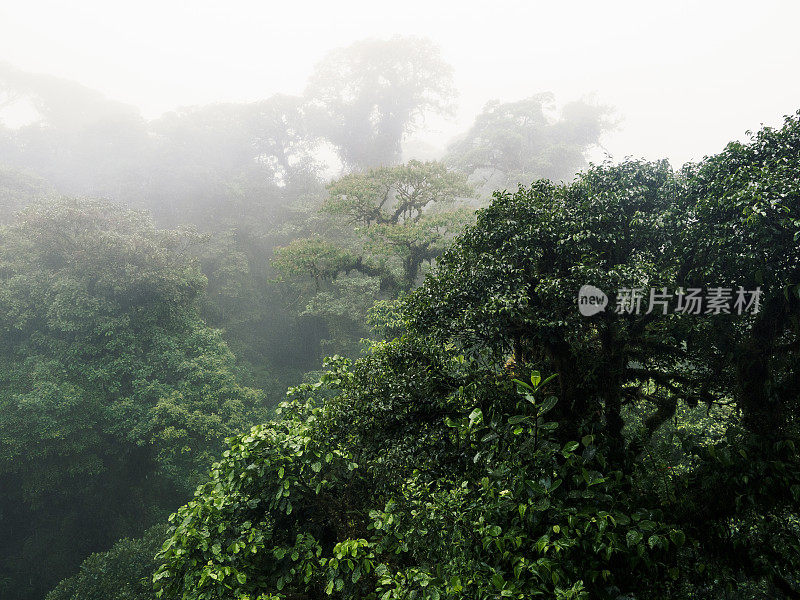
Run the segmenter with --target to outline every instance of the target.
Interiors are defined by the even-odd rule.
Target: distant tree
[[[17,129],[0,128],[0,146],[4,165],[29,170],[46,179],[62,194],[109,197],[136,207],[151,210],[159,221],[173,226],[189,222],[207,229],[263,218],[287,202],[287,196],[303,194],[319,184],[317,177],[321,166],[315,155],[318,139],[310,133],[303,98],[281,95],[250,103],[222,103],[177,109],[151,121],[145,121],[135,108],[108,100],[100,93],[69,81],[30,73],[0,63],[0,106],[26,100],[35,112],[34,121]]]
[[[318,136],[311,130],[303,98],[277,94],[268,99],[253,103],[248,108],[248,128],[252,133],[256,160],[272,168],[273,178],[277,185],[298,188],[304,178],[315,180],[323,164],[315,155],[319,141]]]
[[[458,169],[485,183],[489,191],[499,188],[515,189],[518,184],[528,185],[536,179],[547,178],[555,181],[571,179],[579,170],[586,166],[586,152],[599,143],[601,134],[611,126],[608,108],[581,101],[572,102],[563,106],[558,116],[554,116],[555,108],[554,96],[548,92],[517,101],[503,104],[496,101],[487,104],[470,129],[450,145],[444,160],[450,166]]]
[[[293,195],[299,195],[318,185],[317,176],[321,166],[315,157],[316,140],[308,131],[301,99],[277,95],[268,99],[248,104],[223,104],[186,108],[167,114],[150,124],[154,137],[154,154],[148,158],[147,171],[149,175],[144,192],[149,208],[171,223],[192,222],[207,230],[219,230],[221,226],[240,226],[254,219],[263,220],[280,211]]]
[[[315,274],[323,278],[331,277],[345,270],[355,270],[371,276],[381,275],[384,287],[397,291],[408,290],[417,281],[422,265],[433,260],[444,250],[446,243],[468,219],[468,209],[456,202],[475,193],[462,174],[449,171],[443,164],[434,161],[424,162],[413,160],[405,165],[375,168],[363,173],[352,173],[328,185],[329,194],[320,211],[333,217],[347,229],[356,231],[363,243],[352,249],[358,256],[339,253]],[[288,248],[278,251],[280,268],[298,271],[307,270],[312,276],[316,273],[306,259],[296,263],[291,260],[291,252]],[[307,255],[312,246],[302,241],[295,241],[295,248],[302,248]],[[315,242],[319,252],[330,254],[330,250]]]
[[[138,191],[143,176],[138,168],[152,150],[146,123],[136,108],[110,100],[98,92],[74,82],[50,76],[25,72],[0,63],[0,95],[27,101],[35,111],[34,121],[6,134],[10,142],[2,159],[6,165],[32,171],[48,180],[61,194],[107,196],[120,199],[124,192]]]
[[[367,312],[375,300],[392,298],[416,286],[425,265],[431,265],[453,238],[472,218],[473,210],[459,201],[474,193],[463,174],[449,171],[442,163],[412,161],[404,165],[376,168],[347,175],[327,186],[329,194],[321,208],[325,234],[296,239],[276,251],[275,268],[296,291],[305,304],[301,314],[323,318],[332,327],[344,329],[337,339],[341,343],[348,337],[356,341],[363,335]],[[333,351],[343,352],[341,347]]]
[[[17,212],[37,200],[47,197],[55,196],[55,189],[42,178],[28,172],[0,165],[0,225],[9,224]]]
[[[37,124],[63,131],[71,130],[76,131],[97,122],[113,120],[136,113],[135,109],[130,106],[110,100],[101,93],[78,83],[49,75],[28,72],[18,69],[7,63],[0,63],[0,108],[24,100],[28,101],[37,114],[39,120]]]
[[[424,38],[396,37],[389,40],[364,40],[329,53],[317,66],[310,78],[305,93],[313,125],[318,133],[337,149],[346,167],[357,170],[375,166],[388,166],[399,161],[403,137],[415,130],[426,113],[449,113],[455,93],[452,80],[452,68],[444,62],[437,47]]]

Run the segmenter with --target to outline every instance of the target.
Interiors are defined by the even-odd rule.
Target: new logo
[[[591,316],[603,311],[608,303],[608,298],[604,292],[598,288],[591,285],[583,285],[578,292],[578,306],[580,313],[584,316]]]

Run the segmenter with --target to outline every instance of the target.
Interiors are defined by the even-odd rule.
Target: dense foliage
[[[163,541],[166,527],[160,523],[147,530],[143,536],[135,539],[125,538],[116,542],[112,548],[105,552],[92,554],[84,560],[79,569],[78,573],[64,580],[46,596],[46,600],[149,600],[153,599],[152,582],[152,573],[157,568],[156,551]]]
[[[344,188],[372,169],[391,171],[414,159],[437,159],[442,152],[415,154],[412,137],[431,116],[450,114],[456,103],[453,72],[434,43],[418,37],[363,40],[331,51],[312,69],[302,95],[279,94],[247,103],[223,103],[179,108],[152,120],[144,119],[134,107],[121,105],[75,83],[30,73],[0,63],[0,222],[41,194],[40,186],[58,194],[111,198],[131,208],[151,211],[158,226],[174,227],[192,224],[212,238],[196,251],[209,284],[201,301],[201,315],[208,324],[220,329],[235,355],[244,381],[267,391],[284,388],[318,366],[326,352],[355,355],[365,331],[363,315],[373,300],[393,298],[397,291],[377,286],[379,276],[352,271],[338,274],[317,299],[302,289],[305,277],[285,277],[273,267],[274,249],[316,236],[359,257],[366,254],[362,271],[380,269],[383,281],[407,287],[406,271],[437,253],[464,220],[440,217],[449,235],[439,235],[432,222],[411,231],[399,228],[376,228],[361,236],[341,219],[321,210],[331,195],[325,186],[340,178]],[[585,164],[585,153],[598,143],[597,133],[607,129],[603,111],[583,102],[569,104],[555,125],[543,114],[553,108],[546,101],[515,104],[514,117],[536,123],[539,129],[524,130],[524,137],[548,139],[541,144],[525,143],[513,157],[503,136],[487,137],[481,116],[468,137],[479,145],[483,156],[496,156],[494,167],[527,183],[540,176],[569,177]],[[17,127],[3,126],[4,107],[28,108],[32,120]],[[475,163],[453,160],[446,164],[466,177],[474,176]],[[416,233],[422,235],[419,251],[401,248]],[[532,160],[520,174],[515,162],[521,153]],[[395,263],[414,253],[407,269]],[[379,247],[363,247],[375,237]]]
[[[302,95],[179,109],[152,120],[81,85],[0,66],[0,598],[74,600],[381,598],[739,599],[800,598],[800,471],[798,429],[800,378],[800,114],[677,173],[665,162],[630,161],[590,168],[570,182],[612,123],[609,109],[579,100],[556,108],[552,94],[487,104],[472,126],[441,152],[417,156],[411,137],[429,116],[450,114],[455,98],[451,68],[427,39],[399,38],[358,42],[330,53],[315,68]],[[592,316],[581,316],[575,298],[585,284],[606,292],[609,305]],[[2,125],[2,108],[27,103],[38,117],[18,128]],[[728,293],[729,303],[681,312],[694,291]],[[287,385],[300,381],[270,421],[266,409]],[[626,291],[639,289],[641,311],[626,310]],[[759,288],[757,311],[735,303]],[[60,194],[109,198],[119,202],[58,199]],[[318,373],[323,354],[338,354]]]
[[[0,166],[0,225],[8,223],[14,218],[17,212],[38,199],[54,195],[52,190],[45,181],[40,178],[18,170]]]
[[[32,206],[15,224],[0,230],[0,535],[0,567],[7,578],[5,585],[21,598],[40,596],[95,548],[108,546],[123,535],[138,534],[180,502],[198,482],[197,474],[219,450],[221,440],[262,418],[260,393],[235,383],[232,356],[218,333],[199,320],[196,301],[206,281],[186,252],[191,235],[157,230],[147,217],[98,201],[63,200]],[[30,579],[26,574],[31,563],[40,565],[45,575]]]
[[[378,320],[401,337],[374,345],[356,362],[334,358],[318,382],[293,388],[277,419],[234,439],[192,500],[171,517],[171,528],[154,581],[160,597],[188,599],[347,598],[796,598],[800,593],[800,466],[795,362],[798,356],[798,170],[800,159],[800,113],[778,130],[764,129],[747,144],[731,144],[724,152],[674,174],[666,164],[634,162],[593,168],[570,185],[540,181],[515,193],[497,193],[492,204],[440,259],[436,273],[395,308],[379,307]],[[615,310],[625,288],[750,288],[761,285],[761,310],[735,311],[706,306],[699,312]],[[609,293],[608,310],[581,317],[575,299],[585,283]]]
[[[377,168],[344,176],[328,185],[328,197],[320,207],[319,222],[313,236],[296,239],[286,246],[277,249],[273,264],[293,297],[295,309],[305,318],[316,318],[327,327],[326,347],[332,347],[334,352],[356,354],[351,348],[354,342],[368,335],[367,314],[375,301],[395,299],[399,293],[408,291],[418,284],[425,269],[430,267],[456,235],[473,219],[474,211],[465,200],[474,193],[464,174],[450,171],[441,162],[412,160],[403,165]]]

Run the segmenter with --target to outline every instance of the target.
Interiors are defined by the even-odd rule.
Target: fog
[[[747,599],[800,597],[800,245],[800,2],[685,1],[442,2],[113,1],[0,0],[0,600],[357,600],[381,598]],[[587,289],[596,303],[580,311]]]
[[[154,118],[179,106],[260,100],[276,93],[300,94],[313,67],[328,51],[367,37],[386,38],[394,34],[427,36],[441,47],[443,58],[454,67],[454,81],[459,94],[457,112],[451,120],[431,119],[417,137],[441,149],[454,133],[465,130],[488,99],[508,102],[548,90],[561,102],[587,97],[615,109],[619,127],[605,134],[591,158],[635,156],[651,159],[667,158],[675,165],[699,159],[760,124],[776,124],[800,104],[800,79],[794,76],[800,57],[795,25],[800,21],[800,5],[792,1],[748,2],[492,2],[423,2],[414,0],[397,5],[361,1],[280,3],[234,0],[230,2],[145,1],[134,3],[88,0],[78,3],[33,0],[29,2],[5,1],[0,8],[0,59],[22,70],[50,74],[77,82],[119,101],[138,107],[146,118]]]

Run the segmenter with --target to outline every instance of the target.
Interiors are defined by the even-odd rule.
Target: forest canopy
[[[222,332],[249,384],[276,395],[308,372],[317,369],[326,353],[357,356],[361,339],[370,336],[365,313],[374,301],[389,300],[416,283],[462,226],[470,222],[475,207],[485,203],[495,187],[512,189],[541,177],[569,180],[599,145],[600,135],[613,127],[609,109],[586,100],[565,101],[560,107],[548,92],[517,102],[490,105],[448,149],[423,156],[415,153],[412,136],[429,120],[451,116],[457,100],[453,69],[437,45],[422,37],[397,36],[387,39],[365,39],[327,53],[313,68],[301,94],[280,93],[250,102],[184,106],[152,119],[78,84],[0,64],[0,200],[0,222],[10,222],[16,212],[40,197],[64,195],[108,198],[131,209],[150,211],[158,227],[176,228],[192,225],[210,237],[195,249],[208,285],[199,301],[202,319]],[[400,186],[415,187],[414,177],[435,178],[445,169],[450,182],[436,196],[423,196],[430,210],[414,219],[355,231],[344,212],[336,210],[332,190],[341,194],[359,184],[377,186],[382,177],[394,194]],[[359,270],[338,270],[321,280],[292,264],[292,257],[320,247],[321,243],[358,261]],[[34,117],[18,126],[3,125],[4,108],[27,105]],[[382,198],[362,196],[362,200],[378,204]]]
[[[0,566],[8,579],[1,583],[23,598],[45,593],[49,584],[72,573],[80,557],[159,521],[199,483],[198,475],[217,452],[221,441],[251,423],[263,405],[261,394],[236,383],[233,356],[217,332],[199,320],[197,302],[206,280],[187,252],[191,236],[156,229],[149,217],[97,200],[64,200],[31,205],[15,224],[0,232],[0,475],[0,530],[2,534]],[[30,563],[48,566],[49,576],[31,579],[24,576]]]
[[[800,261],[798,254],[800,112],[777,130],[765,128],[745,144],[731,143],[722,153],[674,173],[666,163],[629,162],[592,168],[568,185],[542,181],[513,193],[497,192],[492,202],[441,257],[436,272],[388,313],[399,338],[375,343],[356,361],[332,358],[319,381],[292,388],[276,419],[233,439],[192,501],[175,513],[154,580],[159,597],[188,599],[259,598],[651,598],[796,597],[800,591],[800,477],[797,386]],[[609,291],[632,285],[762,287],[762,309],[754,313],[640,314],[607,310],[590,317],[580,316],[575,299],[580,285],[589,282]]]
[[[322,56],[295,93],[178,108],[155,118],[76,83],[0,64],[0,599],[18,600],[221,600],[556,598],[560,600],[753,600],[800,597],[800,475],[798,418],[800,386],[800,113],[676,170],[666,160],[589,163],[617,122],[615,108],[525,87],[522,96],[491,100],[440,149],[425,146],[425,131],[457,114],[456,72],[439,46],[422,37],[360,40]],[[15,125],[3,120],[21,106],[31,118]]]

